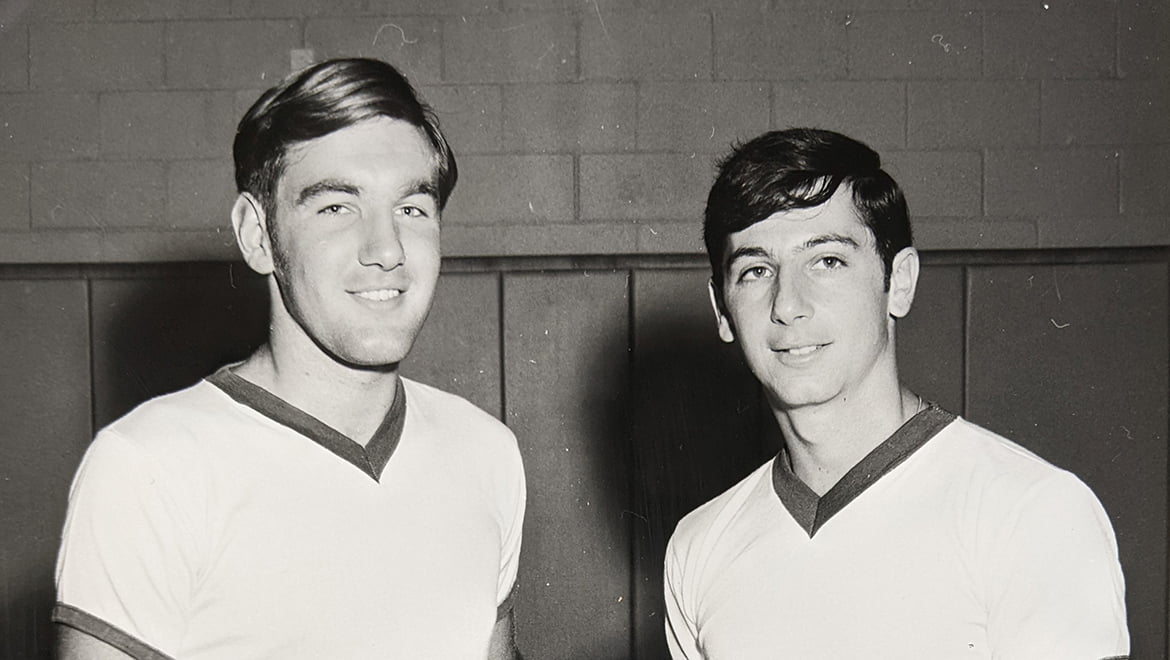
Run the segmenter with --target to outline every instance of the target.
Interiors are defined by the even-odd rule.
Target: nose
[[[799,274],[784,276],[778,276],[775,280],[771,313],[771,320],[782,325],[789,325],[812,318],[814,311],[808,297],[804,278]]]
[[[396,219],[385,215],[379,215],[366,219],[363,231],[362,242],[358,257],[361,265],[377,267],[386,270],[391,270],[403,264],[405,260],[405,256]]]

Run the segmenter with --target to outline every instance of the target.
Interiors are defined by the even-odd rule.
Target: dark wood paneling
[[[911,313],[897,322],[897,351],[900,377],[918,394],[958,414],[963,414],[964,354],[964,312],[966,303],[964,295],[963,268],[954,266],[926,266],[921,271],[917,293]]]
[[[430,317],[403,372],[464,396],[507,421],[521,440],[530,492],[517,610],[519,640],[529,658],[663,658],[661,553],[678,518],[736,481],[776,451],[775,425],[736,346],[719,343],[707,303],[705,261],[647,257],[605,259],[459,261],[444,276]],[[1015,440],[1082,476],[1100,496],[1115,523],[1127,577],[1135,657],[1161,657],[1166,643],[1166,487],[1170,344],[1166,253],[1147,251],[1110,255],[990,253],[928,255],[914,311],[898,325],[901,373],[919,392]],[[0,358],[3,362],[0,445],[0,579],[0,658],[49,658],[53,563],[69,480],[96,423],[104,424],[146,398],[188,385],[225,362],[245,357],[266,335],[267,300],[262,280],[239,264],[191,264],[178,267],[43,267],[34,272],[0,274]],[[1049,259],[1066,258],[1066,266],[1033,265]],[[89,321],[86,292],[91,281],[94,307]]]
[[[1168,350],[1168,285],[1166,264],[1120,264],[1036,265],[975,267],[970,270],[969,418],[1025,445],[1047,459],[1078,474],[1095,490],[1113,520],[1127,582],[1127,597],[1134,658],[1163,657],[1166,649],[1167,521]]]
[[[761,439],[761,427],[775,424],[762,409],[759,388],[743,360],[738,347],[720,342],[707,294],[708,270],[697,270],[645,270],[634,273],[634,434],[635,544],[635,657],[643,659],[667,658],[663,626],[662,570],[665,545],[678,520],[691,510],[734,484],[773,455],[777,447]]]
[[[506,275],[504,281],[506,420],[519,439],[526,466],[529,492],[517,609],[519,643],[528,658],[581,660],[630,656],[630,472],[628,414],[628,300],[626,272],[577,272],[571,273]]]
[[[441,276],[432,309],[402,368],[403,375],[464,397],[502,420],[499,275],[492,273],[447,273]]]
[[[94,418],[97,429],[107,424],[148,398],[187,387],[226,363],[246,358],[267,336],[268,303],[264,281],[241,264],[223,264],[208,268],[205,272],[172,278],[158,277],[139,279],[95,279],[92,284],[94,348]]]
[[[52,657],[49,612],[54,600],[53,571],[70,481],[90,437],[90,387],[88,309],[86,283],[78,280],[42,281],[0,280],[0,421],[0,560],[0,659],[25,660]]]

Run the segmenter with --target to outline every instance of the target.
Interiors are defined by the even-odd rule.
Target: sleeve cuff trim
[[[75,607],[58,602],[53,608],[52,619],[59,624],[68,626],[112,646],[138,660],[174,660],[169,656],[117,627],[95,616]]]

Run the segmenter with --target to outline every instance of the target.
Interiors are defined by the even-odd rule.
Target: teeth
[[[386,301],[396,297],[402,293],[396,289],[379,289],[381,290],[363,291],[357,292],[356,295],[361,298],[372,301]]]
[[[820,347],[817,345],[812,345],[803,347],[788,349],[788,353],[792,355],[799,356],[810,354],[815,351]]]

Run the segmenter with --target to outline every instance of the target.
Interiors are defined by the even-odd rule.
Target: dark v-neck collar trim
[[[876,447],[852,468],[825,494],[819,497],[792,472],[785,447],[773,461],[772,478],[774,491],[795,520],[811,537],[832,517],[885,475],[905,460],[956,418],[954,414],[947,412],[933,403],[906,422],[886,440]]]
[[[239,376],[226,365],[205,379],[236,401],[297,432],[356,467],[376,481],[380,481],[380,477],[398,444],[404,427],[406,403],[403,380],[399,379],[393,401],[384,419],[369,441],[364,447],[359,443],[265,389]]]

